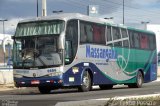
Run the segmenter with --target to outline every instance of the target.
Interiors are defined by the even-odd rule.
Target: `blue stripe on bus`
[[[81,85],[81,81],[82,83],[81,79],[82,75],[81,77],[83,71],[84,71],[85,68],[90,68],[88,69],[95,70],[93,71],[97,73],[94,75],[93,76],[93,83],[94,85],[107,84],[111,84],[115,85],[114,84],[123,83],[127,83],[131,80],[134,80],[135,78],[135,76],[134,76],[130,79],[123,81],[121,81],[115,80],[106,75],[101,71],[100,71],[96,65],[92,63],[89,63],[89,66],[85,67],[84,64],[85,63],[80,63],[75,65],[72,67],[77,67],[79,68],[79,72],[75,74],[73,72],[71,67],[65,74],[64,72],[63,82],[64,80],[64,85],[69,85],[73,86],[72,85],[76,86],[77,85]],[[75,81],[71,82],[69,82],[69,77],[74,77]]]
[[[144,77],[144,82],[149,82],[157,79],[157,65],[155,61],[157,60],[156,57],[157,59],[157,55],[155,52],[152,57],[154,57],[149,59],[153,59],[151,61],[151,63],[147,71],[146,72],[145,76]]]

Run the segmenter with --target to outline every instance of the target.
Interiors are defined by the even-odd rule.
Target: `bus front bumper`
[[[16,87],[31,87],[46,86],[57,87],[61,87],[63,84],[63,80],[59,77],[52,77],[50,78],[14,78],[14,83]]]

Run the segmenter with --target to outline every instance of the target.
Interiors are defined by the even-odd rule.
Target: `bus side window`
[[[103,44],[107,43],[105,41],[105,26],[103,25],[101,25],[94,23],[85,22],[81,21],[80,24],[80,43],[88,43],[99,44]]]
[[[117,41],[119,42],[115,42],[114,44],[115,48],[116,46],[121,47],[122,47],[122,41]]]
[[[93,31],[92,24],[90,23],[80,22],[80,43],[92,43],[93,41]]]
[[[87,41],[87,42],[91,43],[89,42],[93,42],[93,29],[91,24],[87,24],[89,25],[86,25],[86,29]]]
[[[124,38],[128,37],[127,32],[127,30],[123,28],[121,28],[122,36],[122,38]]]
[[[140,44],[142,49],[148,49],[149,48],[148,45],[149,44],[148,40],[148,36],[145,35],[147,34],[141,34],[140,39]]]
[[[140,46],[139,34],[136,32],[135,31],[133,35],[134,37],[134,46],[135,48],[139,48]]]
[[[72,60],[72,46],[71,41],[66,41],[65,44],[65,62],[66,64],[71,62]]]
[[[107,41],[112,41],[111,30],[111,26],[107,26]]]
[[[119,28],[115,27],[112,27],[113,40],[116,40],[121,38],[121,36]]]
[[[129,43],[128,40],[124,40],[123,43],[123,47],[129,47]]]
[[[77,51],[78,43],[78,20],[71,20],[69,21],[68,21],[66,30],[66,34],[65,41],[66,39],[65,46],[65,51],[66,49],[65,55],[66,57],[65,58],[69,60],[64,62],[67,64],[71,63],[76,55]]]
[[[85,43],[87,40],[86,32],[86,28],[83,27],[85,27],[83,22],[82,24],[81,22],[80,27],[80,43]]]
[[[155,36],[153,35],[149,35],[149,40],[150,44],[149,42],[149,48],[150,50],[154,50],[156,47],[156,43]]]
[[[94,38],[93,42],[96,44],[105,44],[105,26],[94,24],[93,29],[93,37],[94,35],[93,39]]]

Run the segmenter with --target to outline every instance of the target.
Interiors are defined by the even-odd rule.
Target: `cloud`
[[[79,12],[77,13],[87,14],[87,6],[90,5],[99,5],[99,11],[100,17],[114,17],[115,24],[116,23],[122,23],[123,15],[122,0],[66,0],[46,0],[47,2],[47,14],[49,15],[53,15],[52,11],[55,10],[62,10],[65,12]],[[160,23],[159,18],[160,20],[159,10],[160,0],[124,0],[125,2],[125,23],[131,25],[141,24],[141,21],[149,21],[153,23]],[[16,24],[18,19],[24,19],[27,17],[36,17],[37,14],[36,5],[37,0],[0,0],[0,19],[7,19],[10,21],[5,22],[6,26],[6,31],[7,33],[11,33],[15,32],[13,31],[14,27],[12,25]],[[39,0],[39,17],[41,14],[41,0]],[[0,22],[0,28],[2,28],[2,24]],[[0,34],[2,31],[2,29],[0,29]]]

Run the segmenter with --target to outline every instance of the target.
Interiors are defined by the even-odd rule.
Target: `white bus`
[[[125,84],[131,87],[136,87],[138,88],[142,86],[143,82],[149,82],[157,79],[157,55],[156,47],[155,34],[152,32],[137,29],[113,24],[104,19],[96,18],[91,17],[76,13],[65,13],[63,14],[57,14],[53,16],[44,17],[40,17],[33,19],[26,20],[19,22],[14,37],[13,58],[14,80],[16,87],[38,87],[41,93],[50,93],[51,90],[59,88],[68,87],[77,87],[79,91],[87,91],[91,90],[93,85],[98,85],[102,89],[111,89],[114,85],[119,84]]]

